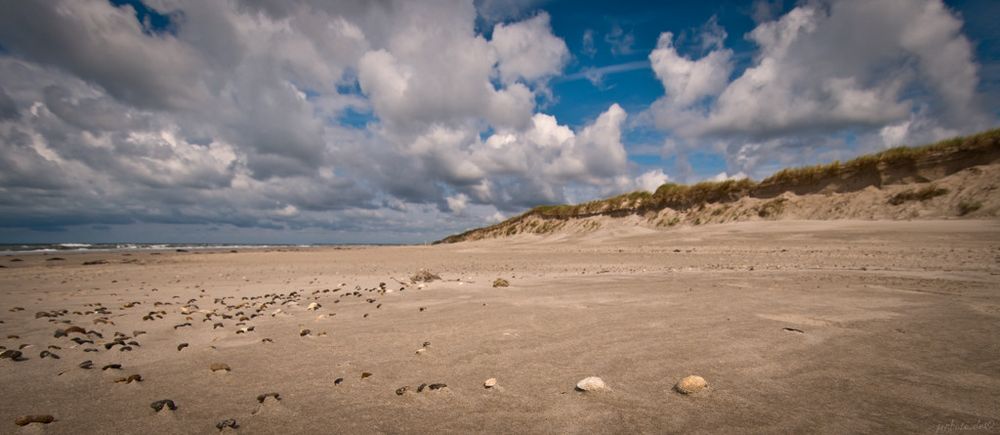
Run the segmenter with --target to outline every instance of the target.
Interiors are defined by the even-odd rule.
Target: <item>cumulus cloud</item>
[[[511,24],[496,24],[490,43],[497,52],[499,64],[498,68],[501,79],[506,83],[511,83],[518,79],[532,82],[559,74],[569,58],[569,51],[564,41],[552,34],[549,15],[542,12],[532,18]]]
[[[986,128],[989,122],[975,93],[979,78],[970,42],[961,32],[962,21],[939,0],[900,2],[884,0],[862,2],[831,0],[803,3],[778,17],[768,2],[757,2],[758,25],[745,36],[758,47],[751,64],[733,77],[733,53],[722,46],[717,24],[711,21],[703,29],[702,48],[708,52],[700,56],[680,55],[670,32],[664,32],[650,58],[653,69],[662,82],[666,94],[649,108],[657,127],[670,132],[687,149],[707,141],[722,140],[730,170],[760,175],[768,164],[807,161],[836,155],[805,143],[825,143],[847,131],[853,132],[853,143],[833,142],[833,147],[847,153],[879,149],[887,145],[913,144]],[[789,162],[788,154],[803,158]]]
[[[662,169],[655,169],[643,173],[635,179],[635,185],[641,190],[649,192],[655,192],[657,188],[666,183],[670,180],[670,177],[664,173]]]
[[[547,95],[546,81],[561,73],[570,57],[565,43],[553,33],[547,12],[531,12],[536,3],[527,1],[512,9],[501,3],[462,1],[420,3],[408,2],[243,0],[232,2],[150,0],[148,6],[171,21],[166,31],[150,31],[130,6],[117,7],[104,0],[29,2],[0,0],[0,79],[0,215],[0,233],[12,228],[51,230],[80,226],[184,225],[304,231],[310,227],[351,235],[364,230],[384,237],[389,226],[410,237],[435,237],[541,201],[560,202],[579,189],[619,189],[628,169],[621,137],[625,113],[617,104],[582,127],[572,129],[536,108],[537,97]],[[494,27],[489,37],[476,31],[477,18]]]

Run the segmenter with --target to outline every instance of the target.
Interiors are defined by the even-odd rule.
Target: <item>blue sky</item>
[[[422,242],[515,215],[534,205],[583,201],[672,182],[764,177],[783,167],[833,161],[904,144],[915,145],[995,127],[1000,113],[1000,9],[990,0],[639,2],[444,0],[435,2],[278,0],[55,0],[47,2],[0,1],[0,242],[222,242],[253,243]]]

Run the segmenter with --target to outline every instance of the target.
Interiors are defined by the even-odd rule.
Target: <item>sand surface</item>
[[[1000,432],[1000,221],[812,222],[752,222],[655,231],[638,227],[542,239],[535,236],[451,245],[278,251],[49,254],[0,257],[0,345],[23,352],[26,361],[0,360],[0,433],[217,433],[216,422],[236,418],[240,433],[889,433]],[[672,390],[678,380],[692,374],[704,377],[709,389],[687,396]],[[611,391],[579,393],[573,386],[584,377],[599,376]],[[421,268],[443,277],[422,287],[399,284]],[[13,421],[24,414],[52,414],[56,422],[18,427]],[[54,338],[55,331],[72,325],[102,333]],[[134,350],[105,349],[119,331]],[[151,401],[172,399],[179,409],[154,412]],[[257,403],[258,394],[278,392],[282,400]],[[447,383],[447,388],[414,392],[422,384]],[[114,380],[139,373],[143,382],[124,384]],[[212,363],[227,363],[232,371],[213,374]],[[67,309],[64,315],[36,318],[36,313]],[[492,288],[495,278],[507,278],[510,287]],[[95,363],[90,371],[77,366],[86,359]],[[488,378],[497,378],[496,388],[482,387]],[[62,358],[39,358],[44,349]],[[79,346],[72,337],[94,340]],[[111,362],[123,369],[100,370]],[[101,258],[108,264],[81,265]]]

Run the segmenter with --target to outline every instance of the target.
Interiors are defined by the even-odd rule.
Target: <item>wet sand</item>
[[[270,251],[120,252],[0,256],[0,345],[23,353],[24,361],[0,360],[0,433],[218,433],[217,422],[235,418],[239,433],[734,433],[944,433],[968,425],[987,433],[1000,431],[1000,221],[806,221],[750,222],[659,231],[635,228],[539,238],[532,236],[452,245]],[[678,379],[694,374],[706,378],[709,389],[687,396],[672,390]],[[575,392],[575,382],[589,376],[600,376],[611,391]],[[16,417],[50,413],[56,421],[16,426]],[[444,279],[417,286],[408,279],[423,268]],[[153,411],[151,402],[170,398],[178,409]],[[73,324],[97,333],[53,336]],[[447,384],[444,388],[415,392],[421,384]],[[210,371],[212,363],[226,363],[232,371]],[[497,277],[510,281],[510,287],[491,287]],[[36,318],[37,313],[58,310],[67,314]],[[142,382],[114,382],[137,373]],[[498,380],[493,389],[482,386],[489,377]],[[258,394],[280,393],[259,403]],[[39,358],[44,349],[61,358]],[[94,363],[90,370],[77,366],[87,359]],[[95,341],[78,345],[72,337]],[[122,369],[100,369],[116,362]]]

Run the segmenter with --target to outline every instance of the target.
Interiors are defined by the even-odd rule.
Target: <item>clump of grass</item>
[[[964,216],[971,213],[976,211],[982,208],[982,203],[978,201],[961,201],[958,206],[959,216]]]
[[[933,185],[929,185],[919,189],[913,189],[904,191],[892,196],[888,201],[889,204],[894,205],[900,205],[909,201],[926,201],[933,198],[947,194],[949,191],[944,188],[939,188]]]
[[[761,205],[758,210],[758,216],[762,218],[766,218],[771,217],[778,216],[782,214],[784,209],[784,203],[788,200],[785,198],[779,198],[766,202]]]

